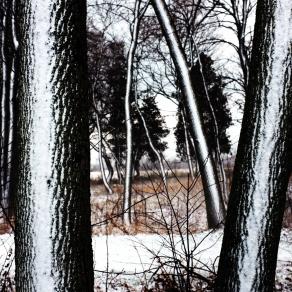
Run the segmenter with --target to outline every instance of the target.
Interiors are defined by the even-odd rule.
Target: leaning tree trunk
[[[137,111],[142,121],[143,125],[146,135],[149,145],[154,154],[157,158],[157,160],[158,160],[162,178],[165,191],[167,192],[167,178],[164,166],[163,164],[162,153],[156,149],[153,143],[148,127],[144,117],[139,107],[137,96],[135,96],[135,102]],[[138,170],[139,172],[139,167]]]
[[[216,283],[216,291],[263,291],[267,292],[273,291],[277,258],[277,254],[289,176],[291,169],[292,119],[292,0],[259,0],[258,3],[248,92],[238,152],[237,156],[225,230]]]
[[[225,209],[219,182],[211,152],[207,144],[205,135],[197,104],[195,95],[191,80],[191,78],[184,53],[168,11],[167,6],[164,0],[150,0],[153,6],[163,31],[165,37],[175,66],[179,77],[181,89],[185,97],[185,103],[189,113],[192,126],[192,132],[194,137],[198,161],[204,189],[206,206],[207,212],[208,224],[210,228],[220,226],[224,220],[225,216]]]
[[[89,104],[87,91],[86,44],[86,0],[18,0],[16,11],[20,61],[19,89],[17,95],[17,101],[20,106],[20,115],[17,121],[17,132],[20,153],[16,205],[15,255],[17,291],[93,291],[93,266],[90,223],[89,144],[88,114]]]

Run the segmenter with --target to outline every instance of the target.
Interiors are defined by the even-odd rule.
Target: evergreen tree
[[[163,118],[158,108],[154,97],[150,95],[146,95],[146,96],[142,98],[142,105],[140,108],[141,113],[144,118],[147,125],[148,130],[150,134],[153,145],[159,152],[164,152],[167,148],[167,143],[161,140],[169,134],[169,130],[167,129]],[[136,110],[133,110],[134,114],[133,116],[134,120],[133,127],[133,138],[134,160],[134,167],[138,176],[139,172],[140,161],[143,156],[147,155],[151,162],[155,162],[157,159],[157,157],[151,148],[144,128],[141,119]]]
[[[91,93],[97,100],[99,107],[98,109],[101,122],[102,132],[115,157],[118,159],[120,164],[124,165],[126,150],[126,130],[124,104],[126,88],[127,62],[124,43],[120,41],[114,40],[109,41],[99,31],[91,31],[88,33],[89,61],[89,69]],[[154,97],[150,96],[146,93],[141,98],[140,111],[144,117],[154,145],[160,151],[166,150],[166,142],[162,142],[162,138],[166,137],[169,132],[166,127],[163,119],[158,108]],[[139,173],[140,160],[145,154],[154,162],[156,157],[150,147],[148,141],[143,125],[135,106],[134,89],[131,94],[131,105],[133,124],[133,149],[134,167],[138,175]]]

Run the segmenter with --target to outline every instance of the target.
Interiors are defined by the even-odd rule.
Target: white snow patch
[[[154,253],[163,256],[172,256],[167,243],[169,241],[167,236],[148,234],[140,234],[135,236],[114,235],[106,236],[93,236],[94,264],[95,273],[102,276],[101,280],[105,282],[105,275],[97,271],[106,271],[108,264],[108,271],[119,273],[135,288],[139,288],[135,284],[139,284],[137,277],[141,278],[141,275],[123,276],[123,273],[139,273],[157,267],[157,263],[154,259]],[[204,273],[200,268],[207,265],[211,269],[214,262],[216,267],[218,262],[222,241],[222,229],[211,233],[207,231],[193,235],[195,241],[191,241],[191,248],[197,245],[194,255],[196,265],[200,274]],[[284,229],[282,231],[278,254],[277,279],[283,281],[289,277],[289,273],[292,269],[292,230]],[[6,256],[10,248],[14,249],[13,239],[13,235],[6,234],[0,236],[0,268],[7,262]],[[176,246],[176,252],[182,252],[180,238],[177,234],[174,238]],[[13,261],[9,276],[13,277],[15,268]],[[289,291],[289,288],[280,291]],[[110,292],[117,289],[109,289]],[[204,276],[208,276],[206,271]],[[284,270],[283,267],[289,267]],[[40,291],[49,291],[46,289]]]

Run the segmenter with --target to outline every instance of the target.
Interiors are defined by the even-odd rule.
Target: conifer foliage
[[[126,86],[127,62],[124,42],[114,40],[109,40],[98,31],[91,31],[88,35],[89,53],[89,64],[91,95],[97,100],[99,114],[101,121],[103,136],[109,149],[111,155],[118,159],[120,165],[124,165],[126,150],[126,134],[124,104]],[[163,152],[167,147],[167,143],[161,140],[168,135],[169,131],[166,127],[164,120],[159,110],[154,96],[147,92],[137,92],[133,89],[131,93],[131,105],[133,124],[133,150],[134,168],[138,176],[139,174],[140,162],[143,156],[147,156],[153,163],[156,160],[147,138],[144,127],[136,107],[135,94],[139,104],[139,108],[146,122],[153,143],[156,149]],[[135,83],[133,87],[138,87]],[[91,127],[94,128],[94,123]]]
[[[230,110],[228,106],[228,100],[224,90],[225,86],[222,80],[222,76],[215,71],[213,59],[201,52],[200,57],[203,73],[203,77],[201,73],[199,61],[197,61],[191,69],[191,75],[195,93],[197,97],[200,112],[208,144],[212,151],[216,152],[216,138],[212,116],[210,109],[209,102],[206,96],[206,87],[208,91],[208,96],[214,112],[218,128],[220,151],[222,153],[229,153],[231,145],[227,130],[232,122]],[[181,102],[178,109],[178,122],[175,130],[175,134],[177,143],[177,152],[181,158],[185,158],[186,156],[185,136],[182,115],[182,111],[183,107]],[[187,128],[190,129],[191,126],[188,117],[186,117]],[[191,147],[192,157],[194,156],[194,151]]]

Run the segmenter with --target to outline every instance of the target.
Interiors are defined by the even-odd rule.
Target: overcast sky
[[[176,158],[176,143],[173,131],[177,121],[176,114],[177,106],[172,102],[162,96],[158,96],[157,100],[161,113],[164,117],[168,128],[170,129],[170,133],[165,140],[168,142],[168,148],[164,154],[167,159],[171,160]],[[234,93],[229,100],[229,106],[231,110],[233,121],[233,125],[228,130],[232,145],[232,152],[235,154],[240,133],[240,123],[237,121],[242,119],[242,113],[234,101],[240,97]],[[115,37],[124,40],[126,44],[130,44],[130,31],[128,23],[125,21],[121,20],[118,22],[110,22],[109,20],[110,25],[107,32],[110,37]],[[218,46],[213,56],[216,65],[220,67],[222,62],[226,63],[226,59],[231,59],[236,56],[234,49],[227,45]],[[95,12],[89,8],[88,12],[89,18],[93,20],[97,28],[103,28],[105,24],[101,22],[101,20]],[[236,43],[235,35],[228,30],[223,28],[218,32],[225,40]],[[227,70],[239,70],[231,61],[223,66],[228,66]],[[97,153],[92,150],[92,161],[97,161]],[[95,0],[89,0],[88,2],[90,6],[95,3]],[[129,13],[129,20],[131,20],[131,13]],[[133,1],[127,1],[127,3],[133,3]],[[251,20],[251,27],[253,24],[253,20]]]

